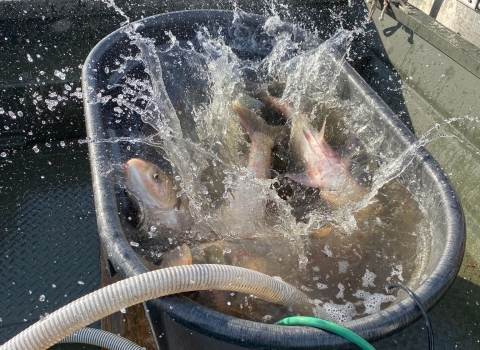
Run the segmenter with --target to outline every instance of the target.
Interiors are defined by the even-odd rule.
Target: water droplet
[[[44,295],[40,295],[39,300],[41,302],[45,301],[45,296]]]
[[[84,282],[80,280],[77,282],[79,285],[84,285]]]
[[[130,244],[130,245],[134,247],[138,247],[139,245],[139,243],[131,241]]]
[[[7,153],[6,152],[2,152],[1,151],[0,156],[4,158],[7,157]]]
[[[28,62],[33,62],[33,59],[30,54],[27,54],[27,58]]]
[[[55,70],[54,73],[54,75],[58,77],[63,80],[65,80],[66,76],[64,73],[58,70]]]
[[[125,308],[121,308],[119,311],[124,314],[126,314],[126,309]]]
[[[58,100],[55,100],[45,99],[45,103],[47,104],[47,108],[51,111],[54,111],[56,106],[58,105]],[[42,122],[43,124],[43,121]]]
[[[32,148],[35,153],[39,153],[40,151],[40,150],[37,145],[33,146]]]
[[[65,147],[66,146],[65,141],[60,141],[60,145],[61,147]]]

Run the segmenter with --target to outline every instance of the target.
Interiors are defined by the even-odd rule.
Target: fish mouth
[[[136,159],[132,159],[125,163],[124,166],[125,176],[130,184],[137,188],[142,184],[142,177],[141,173],[143,162],[140,160]]]
[[[124,167],[126,182],[126,186],[128,191],[137,198],[138,201],[142,202],[146,205],[155,205],[156,202],[148,190],[146,183],[147,179],[146,178],[144,170],[145,170],[146,163],[139,159],[132,159],[125,163]]]

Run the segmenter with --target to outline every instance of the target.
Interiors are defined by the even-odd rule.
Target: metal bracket
[[[461,3],[474,10],[476,10],[478,5],[479,5],[480,0],[456,0],[459,1]]]

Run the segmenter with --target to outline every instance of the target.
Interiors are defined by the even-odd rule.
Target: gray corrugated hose
[[[115,334],[105,331],[99,329],[91,328],[84,328],[70,335],[58,343],[77,343],[93,345],[101,347],[106,349],[113,350],[144,350],[146,349],[127,339]]]
[[[123,280],[91,293],[59,309],[28,328],[1,346],[0,350],[41,350],[46,349],[68,336],[90,324],[121,309],[158,297],[184,292],[200,290],[224,290],[251,294],[257,297],[274,303],[304,308],[311,304],[310,300],[301,292],[289,284],[253,270],[233,266],[210,264],[202,264],[172,267],[153,271]]]

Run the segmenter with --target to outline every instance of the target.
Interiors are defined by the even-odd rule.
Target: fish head
[[[177,191],[174,183],[170,176],[169,176],[157,166],[147,161],[137,158],[132,158],[124,166],[124,171],[126,180],[125,185],[129,194],[135,198],[143,209],[171,209],[177,206],[179,200],[177,197]]]

